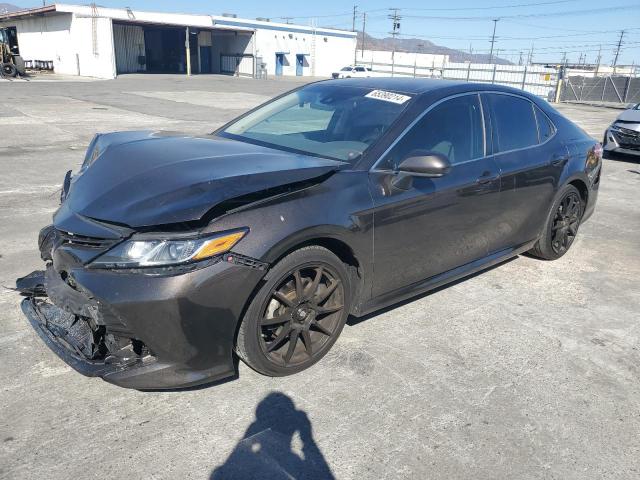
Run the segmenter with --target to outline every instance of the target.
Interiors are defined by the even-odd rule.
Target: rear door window
[[[532,102],[526,99],[517,96],[497,94],[488,94],[488,102],[491,110],[493,122],[493,133],[494,147],[499,152],[503,152],[538,145],[538,130]]]

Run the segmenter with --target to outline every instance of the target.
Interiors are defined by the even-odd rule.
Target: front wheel
[[[350,304],[350,292],[347,268],[330,250],[317,246],[309,246],[293,252],[277,263],[266,275],[264,283],[249,305],[239,328],[236,344],[236,354],[255,370],[268,376],[285,376],[304,370],[318,361],[328,352],[339,336],[348,316]]]
[[[576,238],[584,210],[584,205],[578,189],[572,185],[567,185],[561,191],[553,205],[549,215],[542,235],[534,247],[529,253],[542,259],[553,260],[557,259],[564,255],[569,249]]]

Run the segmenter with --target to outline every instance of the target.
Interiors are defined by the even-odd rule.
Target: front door
[[[304,56],[299,54],[297,55],[296,56],[296,76],[303,76]]]
[[[276,76],[280,76],[282,75],[284,59],[284,54],[277,53],[276,55],[275,72]]]
[[[500,174],[495,158],[486,155],[483,117],[478,94],[469,94],[448,99],[432,109],[408,131],[370,173],[371,192],[374,202],[374,277],[372,292],[374,297],[394,291],[487,256],[495,242],[496,216],[500,209]],[[451,171],[438,179],[396,173],[397,165],[414,152],[439,152],[447,156],[451,165]]]

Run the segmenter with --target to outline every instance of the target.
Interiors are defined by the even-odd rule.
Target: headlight
[[[227,252],[244,237],[248,230],[244,229],[200,238],[180,239],[131,239],[117,245],[93,261],[90,266],[96,268],[129,268],[167,266],[199,261]]]

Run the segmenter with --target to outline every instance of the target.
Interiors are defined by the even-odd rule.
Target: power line
[[[515,8],[535,6],[545,6],[558,4],[578,2],[582,0],[554,0],[556,1],[551,1],[532,3],[527,3],[507,5],[500,5],[477,7],[440,8],[403,8],[403,10],[410,11],[458,11],[481,10],[487,10],[511,8]]]
[[[541,13],[519,14],[501,16],[500,19],[529,18],[542,18],[573,15],[582,15],[596,13],[604,13],[608,12],[615,13],[619,13],[619,10],[628,9],[638,9],[637,4],[626,4],[622,5],[614,5],[603,8],[574,10],[568,11]],[[417,18],[447,21],[447,20],[456,21],[471,21],[492,20],[492,17],[482,16],[436,16],[414,15],[405,15],[406,18]]]

